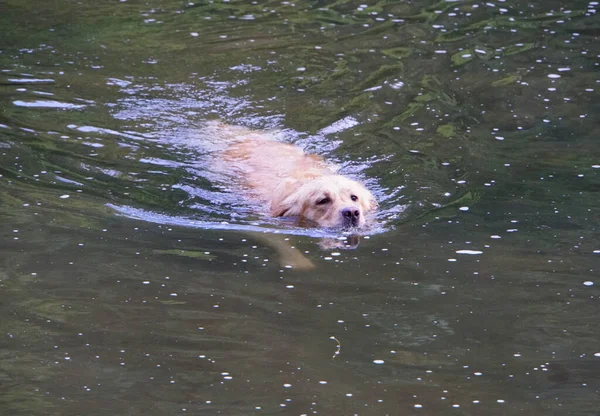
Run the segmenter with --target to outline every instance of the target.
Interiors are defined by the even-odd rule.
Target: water
[[[598,3],[586,1],[402,2],[202,2],[156,1],[84,2],[11,0],[1,5],[0,102],[0,291],[0,405],[6,415],[191,414],[202,415],[293,414],[358,415],[464,414],[591,415],[600,407],[600,348],[597,335],[600,244],[598,237],[600,168],[598,101]],[[342,172],[365,181],[381,202],[376,226],[355,250],[320,250],[317,241],[331,231],[298,228],[266,217],[237,195],[209,165],[215,143],[206,132],[207,121],[216,120],[266,130],[340,164]],[[280,267],[275,252],[258,237],[263,231],[283,233],[318,266],[308,273]]]

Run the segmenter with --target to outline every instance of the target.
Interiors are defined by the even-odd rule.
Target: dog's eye
[[[328,203],[331,202],[330,198],[326,197],[317,201],[317,205],[323,205]]]
[[[358,199],[359,198],[355,195],[351,195],[351,200],[353,201],[357,201]]]

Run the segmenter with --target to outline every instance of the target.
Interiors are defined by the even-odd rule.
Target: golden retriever
[[[320,156],[305,153],[302,149],[294,145],[277,141],[267,133],[218,123],[213,125],[222,137],[234,137],[222,152],[220,158],[225,164],[224,169],[230,169],[239,179],[237,183],[250,199],[264,203],[273,217],[297,217],[300,224],[347,229],[364,227],[367,223],[367,215],[378,206],[373,194],[360,183],[344,176],[337,174],[334,166],[325,162]],[[301,259],[287,247],[283,247],[282,238],[271,236],[263,239],[276,248],[281,256],[285,254],[286,260],[294,260],[295,266],[301,268],[310,268],[310,261]]]

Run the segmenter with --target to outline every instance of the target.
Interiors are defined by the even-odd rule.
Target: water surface
[[[598,3],[593,1],[406,1],[370,3],[350,1],[123,1],[9,0],[0,5],[0,256],[0,407],[10,415],[216,414],[435,415],[591,415],[600,407],[600,346],[597,336],[600,256],[599,221],[600,161]],[[211,119],[267,131],[337,163],[343,173],[365,181],[381,201],[377,224],[356,250],[320,250],[317,244],[325,231],[302,228],[264,216],[235,193],[219,173],[209,169],[212,153],[220,144],[205,129]],[[281,267],[274,251],[256,236],[263,231],[283,233],[318,266],[308,273]]]

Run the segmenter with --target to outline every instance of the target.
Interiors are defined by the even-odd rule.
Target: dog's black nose
[[[351,207],[347,208],[344,208],[342,211],[343,221],[345,226],[354,226],[358,225],[359,222],[360,212],[356,207]]]

